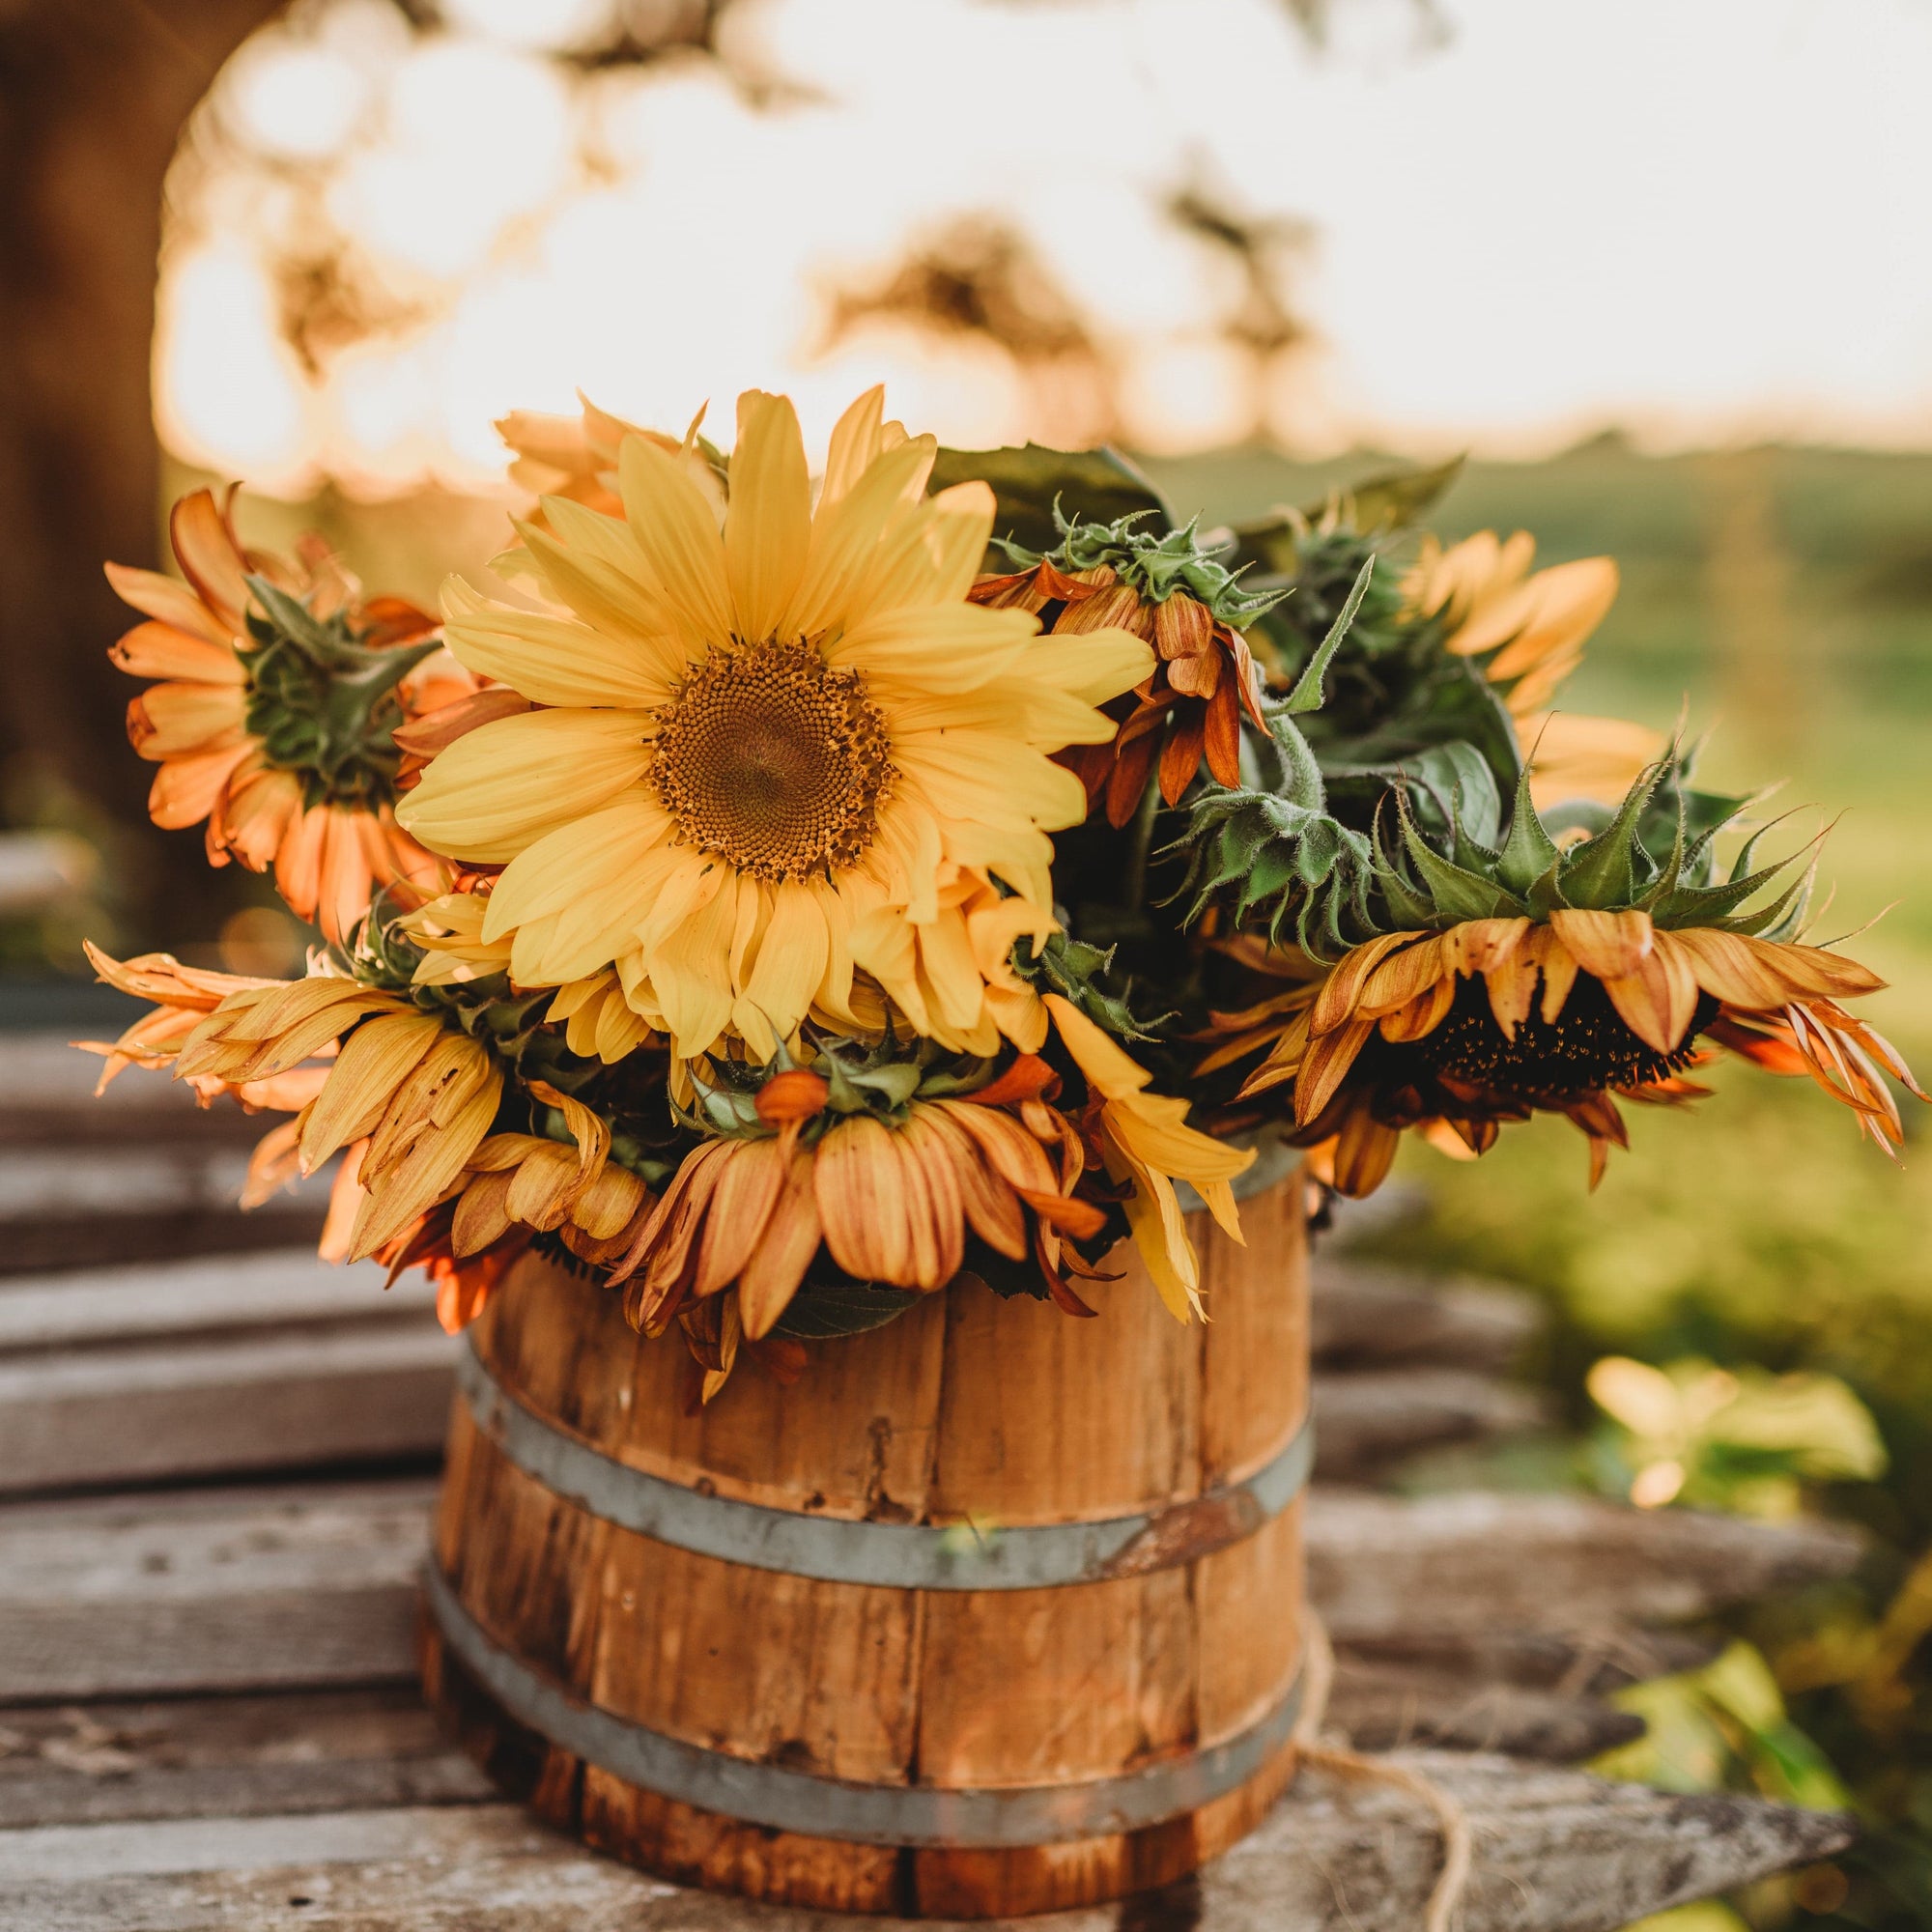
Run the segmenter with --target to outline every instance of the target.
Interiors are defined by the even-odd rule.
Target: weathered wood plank
[[[307,1812],[481,1801],[495,1795],[481,1773],[446,1743],[413,1685],[386,1689],[0,1710],[0,1827]]]
[[[69,1033],[0,1033],[0,1147],[30,1147],[60,1139],[95,1149],[119,1143],[151,1146],[162,1135],[171,1143],[189,1141],[202,1145],[250,1146],[271,1122],[232,1102],[201,1109],[190,1089],[157,1074],[128,1068],[99,1097],[93,1093],[104,1062],[72,1046]],[[142,1009],[129,1002],[130,1015]]]
[[[327,1178],[320,1174],[247,1215],[238,1206],[248,1160],[247,1149],[177,1134],[172,1116],[138,1145],[77,1148],[37,1133],[29,1145],[0,1145],[0,1275],[57,1268],[105,1266],[210,1252],[288,1247],[313,1241],[321,1227],[328,1191]]]
[[[45,1828],[0,1833],[0,1922],[49,1932],[827,1932],[846,1921],[680,1890],[580,1852],[509,1806],[482,1804],[195,1821]],[[1464,1807],[1474,1827],[1479,1860],[1461,1921],[1466,1932],[1605,1932],[1637,1917],[1841,1848],[1850,1835],[1840,1818],[1729,1798],[1678,1798],[1495,1759],[1420,1753],[1394,1760],[1435,1780]],[[1191,1881],[1142,1900],[1025,1921],[1042,1932],[1113,1932],[1188,1927],[1193,1932],[1411,1932],[1434,1881],[1439,1854],[1433,1817],[1412,1799],[1369,1783],[1309,1771],[1259,1832]],[[879,1932],[906,1932],[895,1920],[874,1919]]]
[[[1583,1695],[1479,1680],[1417,1666],[1366,1661],[1351,1653],[1340,1653],[1328,1708],[1328,1721],[1361,1750],[1382,1750],[1418,1746],[1474,1751],[1492,1751],[1554,1763],[1577,1763],[1642,1735],[1642,1719]]]
[[[186,1259],[25,1277],[0,1283],[0,1355],[29,1350],[85,1348],[145,1340],[180,1339],[332,1321],[418,1317],[435,1306],[434,1287],[420,1271],[411,1271],[385,1292],[385,1271],[373,1262],[335,1266],[318,1260],[311,1246],[292,1250]]]
[[[408,1328],[386,1323],[153,1349],[99,1350],[0,1363],[0,1491],[15,1492],[437,1456],[446,1421],[456,1343],[426,1317]]]
[[[485,1800],[494,1794],[480,1772],[448,1745],[413,1686],[0,1709],[0,1828],[327,1811]],[[1367,1668],[1344,1656],[1328,1707],[1329,1723],[1367,1750],[1424,1744],[1554,1761],[1577,1760],[1635,1735],[1640,1721],[1589,1701],[1503,1686],[1485,1686],[1410,1666]]]
[[[1536,1391],[1463,1370],[1416,1366],[1352,1371],[1318,1371],[1313,1385],[1318,1474],[1327,1481],[1360,1481],[1421,1450],[1525,1432],[1547,1420],[1547,1405]]]
[[[1464,1492],[1412,1500],[1318,1487],[1310,1498],[1307,1531],[1311,1592],[1337,1642],[1391,1636],[1529,1630],[1580,1635],[1632,1624],[1685,1622],[1722,1605],[1749,1601],[1849,1571],[1863,1549],[1862,1538],[1848,1524],[1810,1520],[1773,1524],[1691,1512],[1638,1512],[1581,1497]]]
[[[261,1249],[281,1249],[319,1237],[325,1217],[322,1206],[273,1205],[243,1214],[231,1197],[218,1205],[167,1211],[134,1212],[119,1218],[107,1213],[0,1219],[0,1276],[66,1268],[93,1268],[141,1260],[166,1261],[185,1254],[240,1254]]]
[[[1317,1364],[1333,1366],[1381,1364],[1406,1360],[1492,1373],[1512,1365],[1548,1323],[1545,1313],[1533,1296],[1520,1290],[1457,1277],[1447,1279],[1335,1252],[1325,1244],[1318,1244],[1312,1262],[1312,1349]]]
[[[0,1511],[0,1699],[17,1700],[390,1680],[412,1672],[414,1577],[426,1548],[430,1484],[407,1481],[16,1505]],[[1861,1553],[1859,1538],[1837,1524],[1770,1524],[1666,1511],[1645,1515],[1577,1497],[1447,1495],[1406,1500],[1316,1487],[1306,1516],[1312,1595],[1338,1643],[1470,1643],[1520,1631],[1585,1657],[1615,1657],[1636,1623],[1694,1618],[1719,1605],[1843,1574]]]
[[[1579,1632],[1499,1630],[1388,1632],[1373,1636],[1357,1633],[1336,1646],[1341,1654],[1378,1669],[1416,1669],[1466,1683],[1502,1684],[1555,1690],[1567,1695],[1600,1695],[1640,1680],[1702,1667],[1718,1655],[1722,1645],[1716,1638],[1680,1630],[1644,1629],[1606,1623]]]
[[[424,1554],[433,1484],[411,1480],[288,1490],[170,1494],[20,1505],[0,1512],[0,1699],[23,1700],[381,1682],[413,1675],[414,1577]]]

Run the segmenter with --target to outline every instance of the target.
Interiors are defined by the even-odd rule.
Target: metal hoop
[[[673,1547],[746,1566],[830,1581],[933,1590],[1006,1590],[1050,1588],[1140,1575],[1184,1563],[1249,1537],[1285,1510],[1306,1485],[1315,1456],[1312,1421],[1307,1419],[1268,1463],[1244,1481],[1177,1504],[1165,1511],[1089,1521],[1002,1528],[982,1524],[915,1525],[831,1519],[708,1494],[619,1462],[560,1430],[521,1403],[497,1381],[472,1347],[458,1355],[457,1379],[476,1426],[524,1474],[589,1514]]]
[[[423,1577],[428,1608],[459,1663],[513,1719],[590,1763],[635,1785],[707,1811],[776,1830],[878,1845],[945,1848],[1016,1848],[1137,1831],[1196,1809],[1246,1783],[1288,1743],[1301,1707],[1300,1674],[1280,1701],[1258,1722],[1225,1742],[1127,1774],[1075,1784],[965,1789],[861,1784],[743,1759],[667,1736],[582,1701],[504,1650],[472,1619],[434,1563]]]

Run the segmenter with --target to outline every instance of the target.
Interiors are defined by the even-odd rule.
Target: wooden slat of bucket
[[[665,1478],[738,1500],[855,1520],[920,1520],[926,1511],[946,1325],[946,1296],[935,1296],[882,1329],[839,1343],[814,1346],[807,1391],[786,1390],[749,1363],[718,1400],[695,1416],[685,1414],[681,1343],[639,1348],[623,1320],[617,1294],[566,1279],[538,1261],[527,1264],[476,1331],[479,1350],[501,1384],[524,1404],[618,1460]]]
[[[1262,1719],[1288,1691],[1299,1662],[1299,1508],[1227,1548],[1184,1534],[1146,1573],[1043,1590],[919,1590],[811,1580],[678,1549],[591,1517],[512,1465],[459,1405],[438,1545],[459,1603],[490,1639],[562,1689],[648,1732],[745,1760],[879,1787],[1084,1786],[1214,1746]],[[1165,1311],[1128,1247],[1114,1258],[1124,1278],[1094,1286],[1094,1322],[961,1286],[881,1331],[814,1349],[808,1388],[781,1391],[748,1366],[700,1417],[681,1412],[676,1344],[638,1344],[608,1296],[545,1266],[526,1266],[484,1319],[478,1352],[515,1400],[611,1458],[737,1501],[887,1524],[976,1520],[980,1531],[1157,1513],[1266,1465],[1305,1415],[1305,1279],[1294,1191],[1283,1186],[1246,1205],[1253,1247],[1243,1252],[1197,1217],[1215,1321],[1183,1327]],[[1239,1834],[1286,1780],[1282,1752],[1239,1790],[1163,1826],[1016,1851],[897,1851],[745,1827],[645,1793],[519,1730],[430,1638],[429,1681],[509,1787],[593,1842],[671,1875],[832,1909],[1011,1912],[1070,1905],[1176,1876]]]

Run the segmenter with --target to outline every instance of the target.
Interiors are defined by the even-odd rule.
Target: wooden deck
[[[508,1807],[438,1735],[412,1690],[414,1599],[455,1350],[413,1280],[384,1293],[375,1268],[328,1269],[305,1253],[323,1205],[314,1187],[247,1218],[228,1205],[260,1124],[228,1108],[202,1114],[157,1077],[128,1072],[100,1103],[87,1098],[94,1065],[48,1037],[0,1037],[0,1929],[24,1932],[830,1932],[835,1920],[681,1891],[588,1855]],[[1845,1821],[1731,1797],[1682,1798],[1603,1782],[1570,1768],[1634,1732],[1605,1692],[1710,1654],[1688,1626],[1719,1607],[1844,1573],[1860,1550],[1842,1528],[1632,1512],[1578,1497],[1392,1494],[1377,1479],[1415,1450],[1534,1427],[1536,1398],[1501,1376],[1536,1328],[1528,1302],[1492,1288],[1425,1282],[1324,1253],[1317,1269],[1319,1477],[1307,1517],[1312,1590],[1338,1650],[1330,1727],[1426,1775],[1460,1802],[1474,1826],[1478,1868],[1460,1922],[1473,1932],[1592,1932],[1843,1848]],[[1432,1813],[1385,1785],[1307,1772],[1261,1833],[1193,1881],[1122,1905],[1032,1921],[1056,1932],[1378,1932],[1417,1926],[1440,1856]]]

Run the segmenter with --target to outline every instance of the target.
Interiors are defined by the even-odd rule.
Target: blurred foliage
[[[1794,1725],[1836,1771],[1868,1827],[1863,1842],[1830,1866],[1653,1921],[1661,1932],[1736,1932],[1740,1913],[1754,1925],[1932,1928],[1932,1173],[1921,1118],[1911,1119],[1903,1170],[1889,1166],[1807,1087],[1735,1065],[1711,1068],[1717,1094],[1694,1111],[1646,1110],[1597,1195],[1586,1194],[1584,1143],[1562,1122],[1523,1127],[1477,1164],[1453,1166],[1421,1146],[1405,1152],[1395,1180],[1420,1192],[1423,1210],[1376,1234],[1371,1244],[1389,1256],[1521,1282],[1546,1295],[1555,1320],[1536,1369],[1578,1438],[1604,1425],[1584,1384],[1590,1367],[1609,1352],[1662,1368],[1695,1358],[1758,1390],[1790,1374],[1835,1378],[1873,1416],[1890,1462],[1877,1481],[1846,1481],[1794,1466],[1781,1472],[1826,1509],[1866,1526],[1873,1555],[1856,1577],[1738,1614],[1729,1626],[1763,1657]],[[1670,727],[1688,696],[1693,728],[1717,725],[1702,775],[1721,786],[1789,774],[1781,804],[1844,810],[1820,868],[1838,895],[1814,936],[1839,935],[1899,901],[1859,950],[1892,984],[1869,1013],[1921,1067],[1932,1059],[1932,858],[1921,776],[1932,717],[1932,458],[1778,448],[1655,460],[1607,437],[1542,464],[1470,463],[1431,519],[1447,536],[1527,527],[1543,563],[1609,551],[1622,566],[1623,590],[1563,702]],[[1390,469],[1386,455],[1315,468],[1258,451],[1148,466],[1168,499],[1232,524]],[[1515,1445],[1503,1478],[1538,1484],[1577,1480],[1575,1454]],[[1720,1767],[1726,1779],[1747,1776],[1735,1752]]]
[[[1842,1808],[1850,1794],[1816,1746],[1792,1723],[1780,1688],[1763,1655],[1747,1641],[1735,1640],[1704,1668],[1634,1685],[1614,1695],[1616,1706],[1645,1719],[1646,1735],[1599,1758],[1592,1767],[1598,1774],[1685,1793],[1740,1788],[1781,1803],[1821,1809]]]
[[[1584,1381],[1589,1394],[1608,1419],[1595,1436],[1593,1464],[1602,1488],[1650,1509],[1673,1502],[1762,1518],[1790,1518],[1804,1507],[1805,1487],[1833,1479],[1870,1481],[1885,1473],[1888,1459],[1870,1411],[1837,1377],[1800,1373],[1777,1377],[1749,1364],[1735,1373],[1692,1357],[1659,1368],[1620,1355],[1596,1362]]]

